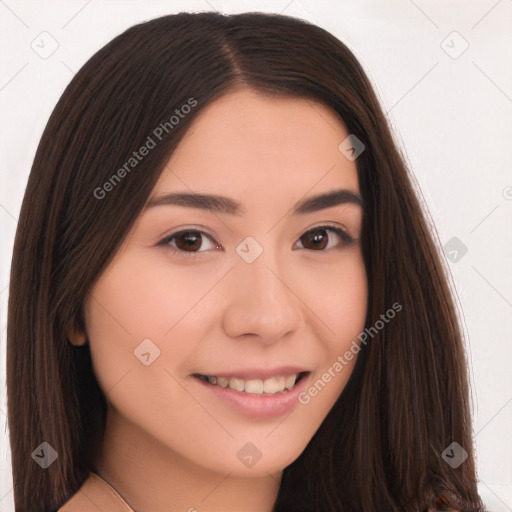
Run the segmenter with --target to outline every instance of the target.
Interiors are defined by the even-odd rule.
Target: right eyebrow
[[[190,193],[171,193],[151,199],[146,206],[147,209],[164,205],[172,205],[209,210],[215,212],[224,213],[241,216],[245,213],[240,203],[230,198],[223,196],[206,194]]]

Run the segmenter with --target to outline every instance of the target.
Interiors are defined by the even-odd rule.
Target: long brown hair
[[[69,326],[85,329],[81,308],[86,295],[114,255],[145,204],[162,169],[190,125],[206,105],[241,85],[272,95],[307,98],[323,102],[338,113],[348,130],[366,145],[356,162],[365,209],[361,244],[369,283],[366,326],[370,327],[397,301],[403,310],[362,348],[347,386],[302,454],[284,471],[274,512],[423,511],[435,506],[435,500],[467,512],[483,511],[477,491],[468,390],[467,366],[462,336],[446,274],[426,217],[374,91],[359,62],[343,43],[318,26],[287,16],[256,13],[226,15],[207,13],[168,15],[131,27],[96,53],[74,77],[54,109],[38,147],[22,205],[12,261],[8,314],[7,365],[8,412],[16,512],[54,511],[75,493],[90,471],[105,425],[106,401],[94,375],[88,345],[74,348],[65,337]],[[118,172],[158,126],[166,126],[155,148],[129,172]],[[44,470],[31,455],[45,441],[59,454],[57,460]],[[442,454],[454,441],[464,449],[468,458],[457,467],[447,463]],[[192,98],[198,103],[174,124],[167,121]]]

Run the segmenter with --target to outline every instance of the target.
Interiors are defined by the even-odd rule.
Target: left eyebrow
[[[170,193],[149,200],[146,209],[164,205],[174,205],[186,207],[203,209],[215,212],[241,216],[245,214],[246,212],[241,203],[225,196],[193,193]],[[292,215],[301,215],[310,213],[338,205],[349,203],[358,205],[362,208],[363,204],[361,196],[356,192],[351,191],[347,189],[338,189],[304,199],[295,204],[292,211]]]
[[[362,209],[363,203],[362,198],[358,193],[345,189],[338,189],[333,191],[332,191],[305,199],[296,203],[292,212],[293,215],[302,214],[306,214],[328,208],[337,205],[349,203],[359,205]]]

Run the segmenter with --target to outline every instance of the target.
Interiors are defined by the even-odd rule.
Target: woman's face
[[[355,199],[359,194],[356,166],[338,147],[350,135],[335,113],[321,104],[302,99],[274,98],[242,88],[210,104],[197,118],[168,163],[151,194],[147,205],[110,265],[91,290],[84,307],[86,327],[96,377],[105,395],[117,428],[130,425],[133,446],[154,446],[168,460],[184,460],[208,470],[243,475],[276,474],[299,457],[342,391],[356,361],[344,357],[364,328],[367,303],[367,280],[360,247],[362,209]],[[306,201],[344,189],[334,199]],[[216,199],[194,199],[189,194],[214,195]],[[307,371],[290,390],[296,376]],[[214,377],[209,383],[197,375]]]

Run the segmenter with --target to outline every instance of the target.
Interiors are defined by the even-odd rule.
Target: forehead
[[[231,92],[208,105],[197,117],[171,157],[155,188],[162,193],[177,188],[210,193],[221,193],[259,202],[304,196],[309,191],[316,192],[336,188],[344,188],[358,192],[357,169],[355,163],[346,158],[338,149],[339,145],[349,134],[338,114],[322,103],[303,98],[278,97],[266,95],[247,88]]]

